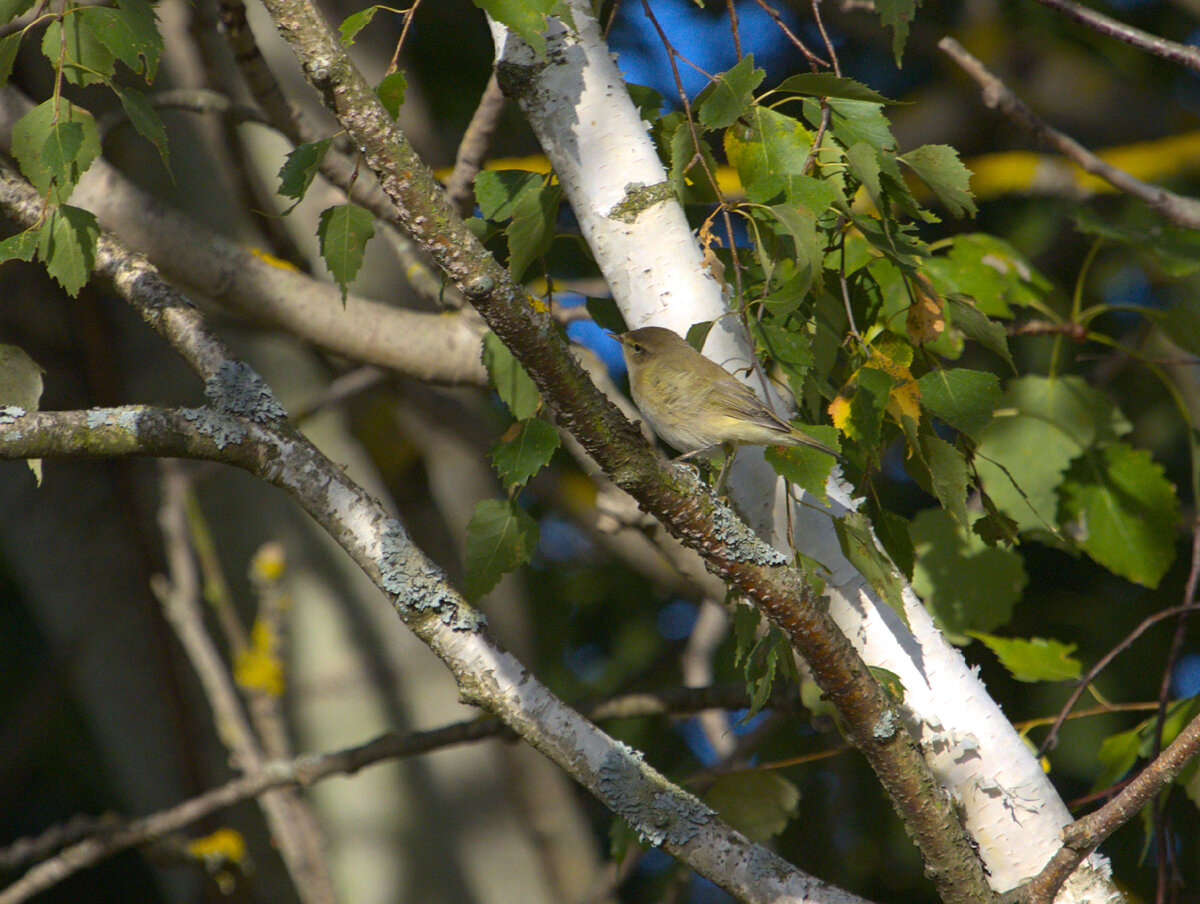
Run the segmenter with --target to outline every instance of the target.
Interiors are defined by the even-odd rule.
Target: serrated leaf
[[[868,666],[868,669],[893,702],[903,705],[905,698],[905,689],[903,683],[897,674],[884,668],[876,666]]]
[[[721,815],[726,822],[754,842],[761,844],[782,833],[798,810],[801,794],[794,784],[773,771],[755,770],[730,773],[720,776],[704,795],[704,801]]]
[[[100,153],[100,141],[94,118],[89,112],[60,97],[56,102],[53,98],[27,112],[13,127],[11,149],[23,172],[40,192],[49,193],[52,201],[62,202],[66,200],[82,175]],[[81,128],[81,139],[74,151],[72,159],[63,169],[55,169],[50,165],[62,162],[60,158],[45,156],[53,135],[70,122]]]
[[[407,84],[404,74],[400,70],[386,75],[375,89],[377,95],[385,108],[393,119],[397,118],[404,101]]]
[[[1179,504],[1173,485],[1164,477],[1164,469],[1144,450],[1137,450],[1123,443],[1114,443],[1099,450],[1086,453],[1074,462],[1061,485],[1061,515],[1067,531],[1090,557],[1116,574],[1148,587],[1156,588],[1174,559]]]
[[[47,27],[40,46],[44,55],[56,66],[62,56],[62,71],[64,79],[71,84],[82,86],[103,83],[112,77],[116,58],[94,33],[92,25],[95,21],[88,7],[76,8],[71,15],[51,22]]]
[[[527,421],[536,414],[541,402],[537,387],[504,343],[492,331],[484,335],[483,352],[483,362],[489,374],[490,381],[516,421]]]
[[[805,73],[788,77],[774,90],[779,92],[818,97],[839,98],[883,104],[891,104],[895,102],[863,84],[852,79],[835,76],[830,73]]]
[[[519,195],[513,207],[512,221],[506,230],[509,248],[508,268],[514,279],[519,281],[533,261],[545,255],[554,237],[557,221],[557,214],[562,192],[561,186],[553,183],[530,184]]]
[[[1078,377],[1051,378],[1033,376],[1012,380],[996,407],[997,414],[980,435],[975,465],[982,481],[982,487],[1001,512],[1015,520],[1020,530],[1054,530],[1058,520],[1058,488],[1070,463],[1092,445],[1114,440],[1131,428],[1111,402]]]
[[[1027,640],[1019,638],[1003,638],[982,632],[970,631],[969,635],[981,641],[992,650],[1005,668],[1019,681],[1029,683],[1044,681],[1065,681],[1079,679],[1082,670],[1081,663],[1070,655],[1078,648],[1076,644],[1035,637]]]
[[[1028,580],[1020,558],[1014,551],[989,547],[975,535],[966,533],[945,511],[931,509],[919,512],[910,529],[915,556],[912,586],[936,618],[950,640],[957,643],[966,643],[966,632],[973,630],[988,632],[1010,622],[1014,606]]]
[[[893,29],[893,38],[892,47],[896,65],[900,66],[908,34],[910,23],[914,18],[920,0],[877,0],[875,7],[880,16],[882,24]]]
[[[32,8],[34,0],[0,0],[0,25],[4,25],[21,15]]]
[[[35,229],[29,229],[0,240],[0,261],[17,259],[28,262],[32,260],[37,247],[39,232]]]
[[[951,427],[976,440],[993,417],[993,411],[1001,394],[999,379],[990,373],[960,368],[936,370],[918,379],[923,406]]]
[[[280,194],[298,201],[303,198],[316,175],[322,161],[332,142],[330,137],[313,142],[299,145],[287,155],[284,163],[277,174],[280,180]]]
[[[559,0],[473,0],[476,6],[483,10],[491,17],[516,32],[535,52],[540,58],[545,56],[546,41],[544,35],[547,28],[546,16],[552,14],[561,12]]]
[[[1015,369],[1008,347],[1006,331],[1003,326],[991,320],[968,299],[954,296],[946,296],[946,310],[950,313],[951,321],[964,335],[992,351]]]
[[[348,285],[353,280],[362,266],[367,241],[374,235],[374,224],[372,215],[364,209],[351,204],[345,204],[328,208],[320,214],[317,234],[319,239],[321,256],[341,290],[342,300],[346,301]]]
[[[798,120],[762,106],[755,105],[724,132],[724,145],[730,164],[734,166],[743,185],[751,185],[770,176],[802,175],[812,144],[812,133]]]
[[[962,454],[952,445],[935,436],[923,434],[919,438],[921,456],[930,473],[933,493],[944,508],[964,530],[971,525],[966,510],[967,473],[966,462]]]
[[[766,449],[765,458],[775,471],[786,480],[798,485],[817,499],[822,500],[826,498],[828,480],[835,460],[829,455],[819,450],[803,446],[786,447],[772,446]],[[799,430],[819,441],[837,448],[837,429],[829,426],[796,426]]]
[[[42,150],[41,162],[60,186],[70,183],[74,166],[84,139],[83,126],[78,122],[70,122],[60,121],[51,125]]]
[[[904,581],[894,566],[880,550],[876,544],[869,525],[861,514],[853,512],[841,518],[835,518],[833,523],[840,547],[848,560],[868,582],[878,597],[894,610],[907,627],[908,623],[907,614],[904,609],[903,591]]]
[[[923,145],[899,157],[929,188],[954,216],[961,217],[964,213],[975,214],[976,208],[970,190],[971,173],[963,164],[956,150],[946,145]]]
[[[1093,786],[1094,790],[1099,791],[1112,786],[1131,770],[1138,759],[1142,744],[1141,730],[1137,728],[1131,730],[1111,735],[1103,740],[1097,753],[1097,757],[1104,767]]]
[[[810,210],[801,206],[789,204],[779,204],[770,208],[778,219],[781,227],[778,232],[792,239],[794,251],[793,257],[800,266],[807,265],[811,273],[819,273],[822,269],[825,256],[824,238],[818,230],[816,215]]]
[[[73,298],[89,280],[94,266],[96,245],[101,232],[94,215],[88,211],[66,205],[59,205],[52,210],[38,232],[38,255],[50,274]]]
[[[532,517],[517,505],[509,501],[488,499],[479,502],[468,524],[465,545],[465,581],[464,594],[469,601],[475,602],[490,591],[505,573],[512,571],[529,560],[537,544],[537,526]]]
[[[523,485],[544,466],[548,464],[559,445],[558,431],[552,424],[537,418],[531,418],[518,423],[515,436],[494,446],[491,453],[491,459],[506,489],[511,492],[514,487]]]
[[[715,76],[715,80],[706,87],[697,98],[698,116],[699,122],[708,130],[728,128],[753,104],[753,92],[765,77],[765,71],[754,68],[753,54],[747,54],[731,69]]]
[[[0,38],[0,89],[6,84],[11,75],[14,64],[17,57],[24,34],[24,31],[17,31]]]
[[[1007,318],[1012,316],[1011,305],[1026,306],[1037,304],[1052,291],[1052,285],[1009,243],[990,235],[973,233],[954,236],[947,255],[934,257],[925,262],[924,269],[941,295],[959,294],[971,297],[980,311],[989,316]]]
[[[157,112],[153,107],[146,95],[136,89],[126,88],[114,85],[114,89],[131,124],[137,132],[157,149],[164,166],[170,173],[168,139],[166,130]]]
[[[543,182],[543,177],[536,173],[514,170],[484,170],[477,174],[474,181],[475,195],[483,219],[495,222],[503,222],[511,219],[517,200],[529,186]]]
[[[153,83],[163,48],[163,39],[157,28],[156,14],[146,0],[118,0],[118,7],[97,7],[86,9],[87,13],[95,15],[90,24],[98,40],[118,59],[125,63],[133,73],[143,75],[146,83]]]
[[[378,5],[365,8],[346,17],[338,27],[342,46],[351,46],[359,32],[370,23],[380,9]]]

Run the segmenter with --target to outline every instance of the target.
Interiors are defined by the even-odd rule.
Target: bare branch
[[[1142,201],[1177,226],[1194,229],[1200,228],[1200,202],[1143,182],[1106,162],[1069,136],[1057,130],[1041,119],[1006,85],[952,38],[946,37],[937,45],[949,56],[981,87],[985,104],[1002,112],[1022,128],[1073,161],[1082,169],[1105,180],[1121,191]]]
[[[446,183],[445,190],[453,206],[464,216],[470,212],[473,196],[472,185],[475,177],[481,169],[506,101],[494,70],[489,79],[476,109],[460,143],[454,168]]]
[[[1200,49],[1192,45],[1179,44],[1141,30],[1112,18],[1072,0],[1037,0],[1042,4],[1101,34],[1134,46],[1146,52],[1194,70],[1200,73]]]

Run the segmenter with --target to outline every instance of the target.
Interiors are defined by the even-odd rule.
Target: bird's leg
[[[724,456],[721,468],[716,482],[714,486],[714,491],[717,496],[720,496],[723,490],[726,479],[736,453],[736,447],[729,443],[723,444]]]

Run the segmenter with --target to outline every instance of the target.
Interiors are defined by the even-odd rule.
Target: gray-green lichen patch
[[[421,613],[441,613],[447,624],[454,624],[460,603],[441,569],[414,546],[400,523],[390,518],[382,527],[380,539],[380,553],[377,562],[383,589],[393,597],[397,607]]]
[[[615,812],[627,821],[643,841],[658,846],[667,843],[676,846],[688,843],[715,815],[712,810],[695,797],[679,789],[670,787],[664,778],[645,763],[642,754],[617,741],[606,754],[598,769],[597,791]]]
[[[873,727],[872,732],[875,738],[882,741],[890,739],[895,735],[897,728],[897,717],[893,710],[889,709],[880,714]]]
[[[223,417],[207,408],[185,408],[180,410],[181,417],[194,424],[198,433],[213,439],[218,449],[224,450],[229,444],[240,444],[246,440],[248,433],[246,426],[233,418]]]
[[[225,361],[218,369],[217,373],[205,381],[205,395],[218,410],[245,417],[259,423],[269,423],[285,419],[287,415],[286,411],[276,400],[268,385],[248,364],[238,361]]]
[[[18,419],[24,417],[27,413],[26,409],[20,406],[14,405],[0,407],[0,425],[9,425],[13,423]]]
[[[611,208],[608,215],[611,218],[623,223],[633,223],[642,212],[647,209],[674,197],[669,183],[665,181],[648,186],[641,183],[630,183],[626,185],[624,198]]]
[[[729,557],[737,561],[766,566],[785,566],[789,560],[784,554],[756,536],[726,503],[718,499],[712,510],[713,536],[724,544],[728,551]]]

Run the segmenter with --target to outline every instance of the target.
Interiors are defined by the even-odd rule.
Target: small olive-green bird
[[[776,416],[751,390],[718,364],[700,354],[674,331],[649,325],[617,336],[623,347],[634,402],[658,435],[668,444],[688,456],[719,444],[747,445],[809,446],[841,460],[836,450],[800,432]]]

